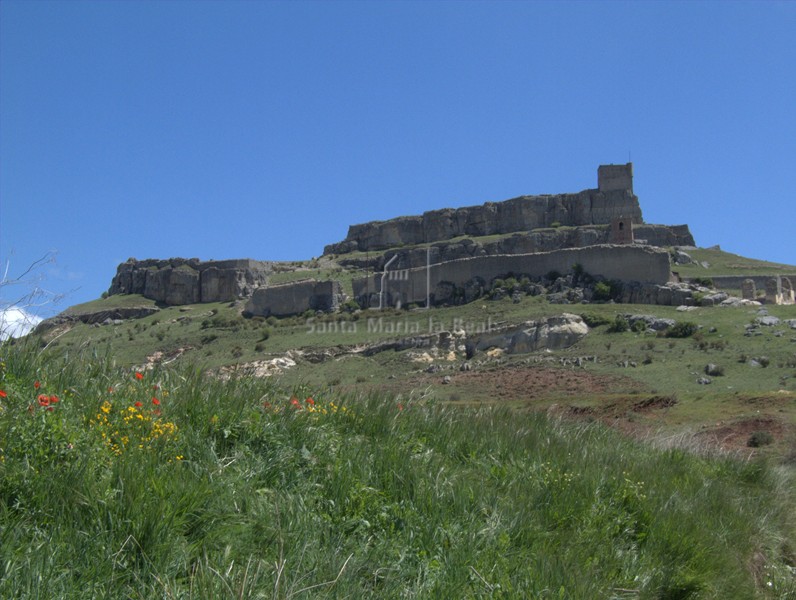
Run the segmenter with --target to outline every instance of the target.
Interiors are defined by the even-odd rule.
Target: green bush
[[[555,270],[551,270],[545,275],[545,279],[549,281],[553,282],[560,278],[561,277],[561,273],[559,271]]]
[[[712,278],[708,277],[696,277],[692,278],[691,282],[698,285],[711,288],[714,286],[714,282]]]
[[[683,321],[681,322],[677,322],[666,331],[666,337],[675,338],[686,338],[691,336],[698,331],[699,327],[696,323]]]
[[[353,299],[349,299],[339,307],[341,311],[349,313],[353,313],[361,309],[360,305]]]
[[[759,447],[769,445],[773,442],[773,436],[769,432],[765,431],[754,431],[750,436],[747,442],[747,447]]]
[[[630,327],[628,322],[626,318],[622,315],[616,315],[614,320],[607,330],[607,332],[612,333],[619,333],[623,332],[628,331]]]
[[[593,313],[584,313],[580,315],[589,328],[593,328],[611,323],[611,319],[602,315],[598,315]]]
[[[639,333],[643,332],[647,330],[647,325],[646,321],[639,319],[634,322],[631,328],[633,332]]]
[[[610,284],[606,282],[596,282],[594,289],[593,300],[603,302],[608,301],[612,299],[612,292]]]

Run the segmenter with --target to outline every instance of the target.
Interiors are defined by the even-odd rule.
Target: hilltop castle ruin
[[[346,239],[325,247],[324,256],[361,273],[352,283],[354,300],[362,307],[403,305],[415,303],[443,304],[470,300],[481,296],[495,278],[511,275],[538,279],[552,272],[568,273],[576,263],[594,277],[644,286],[665,286],[672,277],[668,252],[660,247],[695,245],[687,225],[672,226],[644,224],[638,198],[633,191],[633,164],[620,165],[602,165],[598,168],[596,188],[574,193],[525,196],[468,207],[433,210],[418,216],[408,216],[350,226]],[[171,305],[249,298],[247,312],[266,316],[296,314],[309,310],[334,310],[346,299],[339,283],[307,280],[277,285],[269,284],[273,263],[247,260],[202,262],[182,259],[136,261],[132,259],[120,266],[108,293],[135,293]],[[681,300],[666,294],[644,292],[629,296],[637,301]]]

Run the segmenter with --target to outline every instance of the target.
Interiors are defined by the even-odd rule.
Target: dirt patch
[[[671,407],[677,404],[678,400],[673,396],[655,396],[636,402],[632,406],[632,410],[635,412],[645,413],[657,410]]]
[[[614,393],[631,393],[640,389],[640,384],[628,378],[594,374],[587,371],[539,366],[525,366],[521,367],[508,367],[486,371],[449,373],[450,379],[448,387],[461,391],[462,396],[477,396],[490,401],[531,401],[567,397],[592,397],[596,395]],[[424,376],[422,381],[418,380],[412,383],[423,384],[435,383],[443,376],[437,373],[436,377]]]
[[[791,433],[792,428],[777,419],[769,417],[756,417],[754,418],[740,419],[736,421],[725,423],[719,423],[698,433],[698,436],[725,449],[733,449],[748,448],[748,442],[753,433],[760,432],[766,432],[772,436],[774,442],[782,439]]]

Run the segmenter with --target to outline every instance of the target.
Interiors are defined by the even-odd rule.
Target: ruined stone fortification
[[[323,254],[341,254],[358,251],[375,251],[403,246],[442,241],[462,236],[476,237],[525,231],[554,226],[580,226],[602,224],[610,224],[612,219],[623,217],[637,224],[644,223],[638,199],[633,193],[632,162],[625,165],[603,165],[598,168],[598,188],[570,194],[524,196],[500,202],[489,202],[479,206],[429,211],[420,216],[411,216],[350,226],[346,240],[326,247]]]
[[[362,307],[416,303],[425,304],[428,287],[432,304],[454,303],[478,297],[495,278],[513,275],[539,278],[552,271],[568,274],[576,263],[594,277],[627,283],[625,292],[631,300],[669,303],[681,298],[665,286],[671,277],[669,254],[659,246],[695,246],[689,227],[644,224],[638,199],[633,192],[633,163],[622,165],[603,165],[598,168],[598,187],[573,194],[527,196],[475,206],[431,211],[424,214],[351,226],[346,240],[325,248],[325,254],[343,254],[337,264],[372,272],[371,276],[353,281],[354,298]],[[269,287],[268,278],[275,263],[246,260],[211,261],[202,262],[197,259],[129,260],[118,267],[109,294],[138,294],[167,305],[228,301],[249,297],[246,312],[251,315],[286,316],[311,311],[334,311],[345,299],[338,282],[307,280]],[[498,234],[501,238],[477,239]],[[378,297],[384,281],[384,293]],[[389,264],[388,273],[381,272]]]
[[[270,263],[246,259],[215,261],[201,261],[197,259],[174,258],[167,260],[156,260],[152,259],[140,261],[132,258],[118,266],[108,294],[140,294],[147,298],[169,305],[176,305],[230,301],[249,296],[258,288],[267,284],[267,277],[271,269]]]
[[[609,225],[598,225],[573,228],[551,228],[513,234],[497,240],[485,242],[470,238],[430,244],[430,253],[425,246],[394,250],[383,254],[359,255],[337,259],[340,264],[348,267],[381,271],[386,261],[397,255],[396,260],[391,263],[391,269],[405,269],[425,266],[427,262],[436,263],[468,258],[509,254],[527,254],[539,252],[550,252],[561,249],[585,247],[612,243],[612,233]],[[663,247],[695,245],[687,225],[671,226],[643,224],[633,226],[633,232],[638,240],[642,240],[649,246]]]
[[[336,310],[345,299],[339,282],[331,280],[327,281],[318,281],[313,278],[300,281],[260,288],[254,291],[243,313],[252,316],[286,316],[304,313],[309,310],[326,312]]]
[[[379,292],[383,291],[382,306],[413,303],[425,304],[427,292],[433,305],[451,302],[458,293],[466,300],[478,297],[488,290],[493,279],[507,276],[539,278],[553,271],[568,273],[576,263],[592,276],[609,280],[634,281],[644,284],[663,285],[669,282],[671,276],[669,253],[663,249],[636,245],[600,245],[542,253],[497,255],[455,260],[431,265],[429,269],[422,267],[388,271],[387,275],[379,274],[353,280],[354,298],[363,306],[379,306]]]

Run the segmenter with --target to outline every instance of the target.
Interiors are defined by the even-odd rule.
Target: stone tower
[[[598,187],[599,191],[604,192],[615,190],[626,190],[633,193],[633,168],[632,161],[624,165],[600,165],[598,168]]]
[[[627,218],[620,216],[611,220],[611,232],[610,243],[615,244],[634,244],[633,223],[632,218]]]

